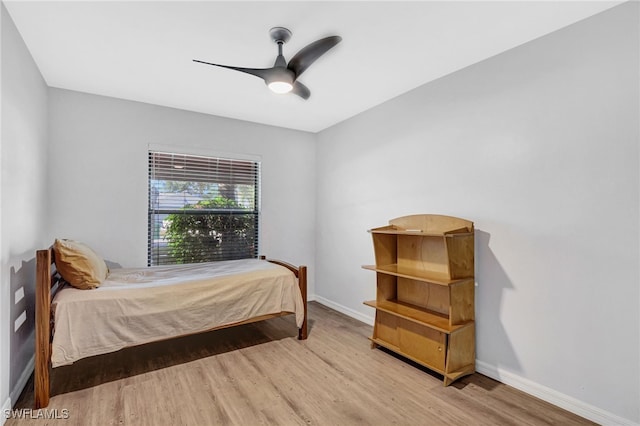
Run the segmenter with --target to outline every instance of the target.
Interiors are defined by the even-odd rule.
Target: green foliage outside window
[[[167,227],[165,237],[168,242],[170,255],[176,263],[185,264],[232,259],[255,258],[256,216],[253,212],[246,213],[238,211],[245,209],[232,199],[219,196],[213,199],[199,201],[194,205],[188,205],[184,207],[185,213],[173,214],[168,215],[166,223]]]

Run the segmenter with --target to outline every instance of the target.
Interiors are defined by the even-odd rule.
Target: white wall
[[[59,237],[83,239],[111,261],[127,266],[146,265],[147,145],[156,144],[175,146],[176,150],[261,155],[263,164],[262,253],[309,266],[323,300],[365,319],[374,314],[360,302],[374,297],[374,276],[359,265],[373,262],[372,244],[365,229],[386,223],[389,218],[415,213],[444,213],[474,220],[477,228],[477,330],[479,367],[557,393],[576,407],[592,410],[590,418],[640,422],[638,410],[640,365],[638,226],[639,161],[638,138],[638,3],[624,5],[439,80],[316,135],[58,89],[49,89],[49,122],[44,82],[2,5],[2,146],[0,272],[0,401],[4,405],[31,351],[31,338],[20,334],[33,329],[29,320],[18,333],[10,334],[18,310],[32,309],[32,252]],[[13,305],[13,288],[24,284],[27,296],[20,305]],[[49,183],[45,185],[47,137],[51,142]],[[48,220],[43,214],[49,191]]]
[[[309,266],[311,295],[313,295],[315,211],[315,140],[312,134],[140,103],[58,89],[49,89],[51,159],[52,165],[49,182],[51,201],[50,216],[51,238],[69,238],[84,241],[108,260],[126,267],[147,266],[148,144],[172,147],[178,152],[260,156],[262,164],[262,202],[260,251],[267,256]]]
[[[8,13],[3,3],[1,7],[2,33],[2,123],[0,156],[2,173],[0,203],[2,210],[0,222],[0,362],[0,403],[4,409],[17,398],[31,372],[34,353],[34,304],[35,250],[46,244],[47,222],[45,212],[47,197],[46,185],[47,149],[47,87],[41,75]],[[14,332],[14,322],[24,313],[27,320]],[[15,302],[15,293],[21,289],[25,295],[20,301]]]
[[[373,317],[373,311],[361,302],[375,297],[375,275],[359,266],[374,263],[372,242],[365,229],[386,224],[390,218],[417,213],[436,213],[468,218],[476,223],[476,269],[477,357],[482,370],[526,388],[600,422],[640,422],[639,261],[639,126],[638,3],[625,4],[426,85],[324,131],[318,135],[316,293],[321,301],[364,319]]]

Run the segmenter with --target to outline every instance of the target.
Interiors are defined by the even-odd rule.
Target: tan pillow
[[[53,247],[56,267],[63,279],[73,286],[80,289],[91,289],[99,287],[101,283],[105,280],[108,274],[108,269],[106,263],[96,253],[83,243],[71,240],[64,240],[56,239]]]

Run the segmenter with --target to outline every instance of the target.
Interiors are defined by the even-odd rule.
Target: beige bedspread
[[[285,312],[295,313],[298,328],[302,325],[304,313],[303,301],[295,276],[286,268],[258,259],[247,259],[187,265],[176,265],[147,268],[114,269],[100,288],[89,290],[80,290],[67,286],[57,294],[53,301],[55,312],[55,329],[52,346],[52,367],[66,365],[85,357],[112,352],[126,347],[207,330],[215,327],[232,324],[263,315]]]

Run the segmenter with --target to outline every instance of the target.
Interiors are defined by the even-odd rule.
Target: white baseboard
[[[12,410],[13,406],[13,402],[17,401],[25,387],[30,377],[34,370],[35,362],[35,355],[30,359],[18,380],[14,388],[10,392],[9,396],[4,403],[0,412],[0,426],[4,425],[7,419],[6,413],[8,413]]]
[[[9,398],[11,397],[7,398],[2,407],[2,411],[0,413],[0,426],[4,425],[8,417],[4,414],[10,411],[12,407],[11,398]]]
[[[592,421],[602,425],[639,426],[640,424],[616,415],[557,391],[512,373],[493,366],[480,360],[476,360],[476,371],[493,379],[513,387],[533,396]]]
[[[365,315],[359,312],[318,295],[314,295],[314,300],[321,304],[344,314],[367,324],[372,325],[374,324],[374,317]]]
[[[21,375],[18,380],[15,386],[10,392],[9,398],[11,403],[17,401],[31,376],[34,371],[35,361],[35,355],[33,355],[27,364]]]

